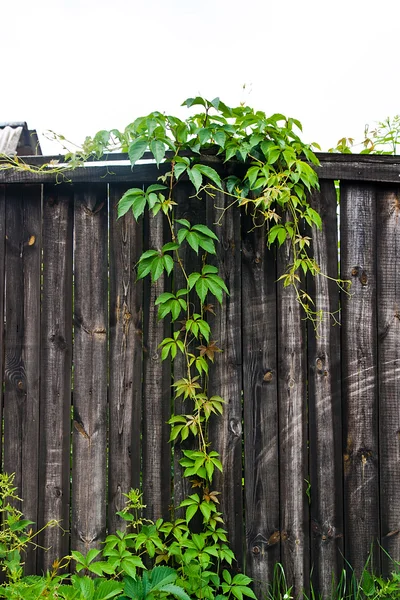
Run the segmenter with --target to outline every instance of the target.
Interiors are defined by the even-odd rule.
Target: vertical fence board
[[[246,540],[246,573],[255,580],[255,591],[257,596],[266,595],[266,584],[273,579],[274,565],[280,561],[280,540],[278,426],[277,381],[276,308],[276,267],[274,253],[267,248],[265,227],[254,227],[252,219],[242,215],[242,314],[244,445],[245,465],[244,479]]]
[[[44,192],[43,215],[43,280],[42,303],[41,345],[40,445],[39,528],[43,527],[47,522],[54,519],[60,522],[61,527],[45,528],[40,538],[40,547],[38,553],[38,570],[49,570],[54,560],[69,553],[69,536],[62,532],[69,530],[70,486],[70,445],[71,397],[72,325],[73,200],[70,189],[59,186],[46,186]]]
[[[399,270],[400,260],[400,189],[396,188],[381,188],[377,196],[377,285],[378,337],[379,404],[380,474],[380,507],[382,546],[396,560],[400,560],[400,386],[400,274]],[[387,576],[393,569],[393,565],[385,553],[382,553],[383,569]]]
[[[5,237],[6,233],[5,212],[5,195],[6,189],[5,185],[0,185],[0,383],[1,387],[0,400],[0,426],[2,429],[3,419],[3,384],[4,380],[3,361],[4,323],[4,310],[5,274]],[[2,464],[3,448],[3,439],[0,440],[0,464]]]
[[[223,307],[215,306],[216,316],[210,320],[212,335],[218,346],[223,349],[223,355],[216,355],[214,363],[210,370],[209,381],[209,395],[220,395],[225,400],[223,416],[210,419],[210,438],[213,448],[219,452],[223,466],[223,473],[215,472],[213,486],[221,492],[221,506],[230,544],[235,554],[239,570],[243,563],[243,540],[242,456],[242,380],[241,317],[241,238],[240,213],[238,209],[228,210],[223,217],[220,228],[212,225],[221,217],[221,210],[214,207],[228,207],[230,198],[221,193],[217,193],[215,198],[208,205],[209,227],[214,228],[220,241],[216,244],[219,275],[227,285],[230,295],[224,297]]]
[[[300,594],[302,588],[307,588],[310,570],[309,543],[309,507],[307,494],[308,464],[308,447],[307,414],[305,336],[304,316],[291,285],[285,288],[280,281],[278,287],[278,387],[279,409],[279,433],[281,524],[280,530],[282,562],[289,584],[293,586],[295,595]],[[278,275],[284,273],[292,259],[289,243],[287,241],[278,252]]]
[[[346,558],[359,575],[368,556],[371,544],[379,535],[378,427],[377,377],[376,284],[375,262],[376,240],[376,196],[374,187],[367,184],[344,184],[341,193],[341,278],[352,280],[351,297],[342,294],[342,390],[344,402],[344,489],[345,515],[345,546]],[[373,567],[379,568],[378,557],[376,553]]]
[[[339,314],[339,289],[336,283],[323,276],[314,277],[310,276],[308,280],[308,290],[315,303],[315,311],[323,311],[322,318],[316,330],[310,322],[308,326],[309,426],[310,436],[311,532],[311,556],[314,588],[325,597],[330,597],[333,581],[337,583],[343,566],[342,554],[343,538],[343,501],[342,470],[340,335]],[[312,195],[310,205],[321,215],[323,225],[321,231],[313,226],[311,234],[313,255],[322,273],[334,279],[338,278],[338,244],[336,191],[333,182],[322,181],[320,192]]]
[[[206,203],[195,195],[193,185],[183,182],[176,189],[174,199],[177,204],[175,211],[175,219],[186,219],[192,224],[205,223],[206,215]],[[190,494],[194,493],[190,479],[183,477],[184,469],[180,466],[179,462],[182,457],[182,450],[194,449],[195,439],[190,435],[188,439],[183,442],[175,443],[174,448],[174,506],[177,507]],[[197,256],[188,243],[184,243],[180,249],[179,253],[188,275],[192,272],[200,272],[201,268],[202,251]],[[183,354],[179,352],[173,362],[174,381],[187,376],[186,360]],[[174,400],[174,414],[188,414],[192,407],[191,400],[184,400],[182,395]],[[179,265],[175,263],[174,280],[176,290],[188,287],[187,283]],[[194,303],[191,308],[200,302],[192,289],[189,300]],[[186,319],[186,315],[182,312],[178,320]],[[179,516],[184,516],[184,509],[181,509]],[[182,323],[178,324],[173,328],[177,331],[177,325],[182,328]],[[195,516],[194,523],[198,524]],[[178,225],[177,230],[182,226]]]
[[[6,312],[5,355],[4,441],[4,470],[9,473],[15,472],[15,482],[19,494],[24,499],[23,508],[25,517],[37,523],[38,495],[39,406],[40,342],[40,280],[41,258],[41,186],[22,185],[7,188],[6,207]],[[25,561],[25,572],[34,573],[36,569],[36,553],[29,552]]]
[[[72,548],[84,552],[99,546],[104,539],[106,527],[106,459],[107,437],[107,308],[108,301],[107,258],[107,189],[105,185],[86,185],[75,189],[74,224],[74,277],[75,285],[74,308],[74,351],[73,446],[72,507]]]
[[[117,203],[127,189],[113,184],[110,189],[110,333],[109,432],[109,453],[108,532],[123,528],[124,521],[115,514],[124,507],[126,498],[121,494],[127,494],[130,488],[140,488],[141,453],[140,449],[142,384],[142,349],[143,285],[141,281],[136,282],[136,272],[135,268],[142,251],[142,223],[137,224],[131,211],[121,219],[117,220]]]
[[[146,517],[154,521],[160,517],[168,518],[171,498],[171,448],[168,442],[170,429],[167,423],[171,413],[171,366],[169,360],[161,361],[161,351],[158,347],[164,337],[169,337],[170,331],[167,322],[158,321],[157,314],[158,310],[154,303],[157,297],[166,290],[167,277],[164,273],[154,284],[150,284],[149,277],[145,280],[144,313],[144,361],[143,384],[143,441],[142,454],[143,458],[142,473],[144,502],[147,506]],[[149,217],[148,231],[145,239],[148,243],[145,249],[161,249],[165,241],[164,226],[164,216],[161,212],[155,217]]]

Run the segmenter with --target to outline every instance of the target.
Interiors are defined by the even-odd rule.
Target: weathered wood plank
[[[0,185],[0,377],[1,383],[0,406],[0,421],[1,427],[3,422],[3,389],[4,373],[3,369],[4,355],[3,347],[4,337],[4,303],[5,281],[5,248],[6,232],[5,209],[5,200],[6,188],[4,185]],[[3,448],[3,440],[0,441],[0,464],[2,464]]]
[[[272,581],[275,563],[280,562],[279,479],[277,381],[276,284],[276,265],[274,252],[267,248],[265,227],[255,227],[251,218],[242,216],[242,315],[244,444],[245,464],[244,476],[246,543],[246,573],[255,580],[255,591],[258,598],[265,595],[267,583]]]
[[[154,304],[157,297],[168,288],[169,283],[165,273],[152,285],[147,277],[144,284],[144,362],[143,381],[142,458],[142,474],[144,502],[147,506],[146,517],[154,521],[159,517],[170,518],[169,510],[171,499],[171,448],[168,442],[170,429],[168,422],[171,412],[171,368],[169,360],[161,361],[161,351],[158,346],[165,337],[169,337],[171,331],[167,321],[158,321],[157,314],[157,308]],[[144,239],[148,241],[148,249],[161,249],[164,243],[166,232],[164,234],[164,217],[161,212],[155,217],[149,217],[148,228]]]
[[[116,184],[110,187],[110,328],[109,433],[109,450],[108,531],[113,532],[124,527],[125,522],[115,514],[124,507],[126,498],[122,495],[128,493],[130,488],[140,488],[141,445],[140,447],[142,403],[142,351],[143,285],[141,281],[136,282],[136,272],[135,267],[142,252],[142,224],[136,223],[131,212],[117,221],[117,204],[127,187]]]
[[[313,586],[325,599],[331,595],[333,581],[337,584],[343,565],[343,516],[341,388],[339,291],[334,279],[338,278],[338,235],[336,190],[332,182],[321,182],[320,192],[312,194],[310,204],[321,216],[323,225],[321,231],[314,227],[310,233],[313,255],[320,268],[322,275],[316,277],[310,276],[307,282],[307,289],[315,304],[314,308],[316,312],[323,311],[316,329],[310,322],[308,326],[308,361],[310,456],[311,510],[311,553],[313,580]]]
[[[236,556],[238,569],[242,570],[244,535],[243,527],[242,464],[242,395],[241,296],[241,234],[240,211],[235,208],[226,212],[219,227],[213,225],[221,216],[221,208],[226,208],[231,200],[228,196],[218,192],[213,200],[209,199],[207,206],[209,226],[214,229],[220,241],[216,245],[219,274],[226,284],[230,293],[229,297],[224,294],[223,306],[215,306],[216,316],[209,319],[213,338],[224,353],[215,356],[215,361],[209,372],[209,395],[220,395],[225,401],[223,415],[210,418],[209,436],[213,447],[219,453],[223,468],[223,473],[215,472],[213,486],[217,490],[221,491],[221,507],[231,547]],[[211,302],[218,304],[212,297]]]
[[[75,189],[74,224],[74,280],[75,284],[74,299],[74,337],[73,458],[72,489],[72,548],[85,553],[93,547],[99,548],[106,534],[106,458],[107,436],[107,338],[108,316],[107,233],[107,185],[87,186]]]
[[[130,182],[153,183],[160,174],[168,170],[168,165],[161,165],[159,170],[154,163],[135,165],[133,172],[129,163],[123,164],[113,164],[113,161],[127,161],[127,154],[114,154],[103,158],[103,163],[97,166],[95,161],[89,161],[94,165],[67,171],[63,175],[47,173],[43,170],[34,174],[28,171],[0,170],[0,183],[46,182],[53,183],[70,180],[75,183],[82,182]],[[320,179],[335,180],[390,182],[398,184],[400,174],[400,161],[398,156],[316,153],[321,165],[315,168]],[[201,156],[203,164],[209,164],[218,170],[221,174],[243,169],[243,164],[235,161],[230,161],[229,165],[223,165],[223,157],[214,155],[216,150],[211,148]],[[25,157],[28,164],[39,166],[47,163],[51,160],[62,160],[61,156],[53,157]],[[151,158],[150,154],[146,153],[144,158]]]
[[[175,191],[174,199],[177,204],[175,211],[175,219],[186,219],[192,224],[205,223],[206,215],[206,206],[205,201],[200,201],[198,197],[194,195],[194,189],[191,184],[181,182]],[[190,479],[182,476],[184,469],[180,466],[179,462],[182,457],[182,449],[194,449],[194,437],[190,436],[182,443],[175,443],[174,448],[174,506],[177,507],[190,494],[194,493]],[[188,275],[192,272],[200,272],[202,253],[196,255],[194,250],[185,242],[180,249],[179,253]],[[173,372],[175,381],[187,376],[186,360],[183,354],[179,352],[173,362]],[[183,400],[180,396],[174,400],[174,414],[186,414],[190,412],[193,406],[189,400]],[[187,283],[179,265],[176,262],[174,270],[174,280],[175,290],[187,288]],[[189,297],[194,306],[198,303],[198,299],[193,290]],[[188,316],[182,312],[179,321],[184,319]],[[183,326],[178,323],[174,325],[174,330]],[[184,516],[184,509],[181,509],[180,516]],[[182,226],[178,225],[177,230]]]
[[[378,466],[378,411],[376,294],[376,268],[375,259],[376,237],[376,199],[375,188],[370,184],[343,184],[341,191],[341,278],[352,280],[351,296],[342,293],[342,389],[344,404],[344,500],[345,522],[345,555],[351,566],[360,574],[367,559],[371,545],[379,536],[379,489]],[[373,566],[379,569],[378,553],[375,552]]]
[[[47,186],[44,191],[43,212],[43,271],[41,341],[41,388],[40,411],[40,458],[39,491],[39,529],[51,520],[58,520],[61,527],[45,528],[40,538],[40,547],[38,551],[38,570],[46,572],[51,566],[54,560],[69,554],[69,536],[62,533],[69,530],[70,486],[70,447],[71,397],[72,329],[72,273],[73,251],[73,200],[70,186],[66,189],[60,186]]]
[[[394,560],[400,561],[400,429],[400,274],[399,270],[400,260],[400,187],[383,187],[378,188],[377,201],[377,288],[378,343],[379,402],[380,478],[379,477],[380,494],[381,542],[384,548]],[[393,564],[388,558],[386,554],[382,553],[382,566],[385,574],[389,575],[393,568]]]
[[[292,286],[284,287],[280,281],[278,287],[278,313],[277,317],[278,335],[278,392],[279,414],[279,447],[281,519],[280,535],[281,543],[281,557],[289,585],[293,585],[294,596],[300,594],[301,590],[308,587],[310,569],[309,526],[309,507],[307,493],[307,480],[309,475],[308,456],[307,404],[306,383],[306,343],[304,317]],[[290,244],[286,242],[278,252],[278,276],[285,272],[292,260]]]
[[[4,424],[4,470],[9,473],[15,472],[15,483],[19,494],[23,500],[23,510],[25,517],[37,523],[38,499],[39,404],[40,344],[40,284],[41,262],[41,186],[19,186],[7,189],[6,204],[6,298],[5,363]],[[25,572],[34,573],[36,569],[36,554],[30,551],[25,560]]]

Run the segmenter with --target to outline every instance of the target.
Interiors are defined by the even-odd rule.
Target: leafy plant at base
[[[16,581],[20,579],[23,573],[23,553],[27,550],[28,546],[36,547],[35,539],[44,528],[38,531],[34,532],[31,526],[33,522],[23,518],[23,514],[16,506],[21,500],[16,494],[17,489],[14,485],[14,474],[0,473],[0,560],[1,568],[8,580],[12,581]],[[51,521],[44,527],[52,527],[59,524],[55,521]]]

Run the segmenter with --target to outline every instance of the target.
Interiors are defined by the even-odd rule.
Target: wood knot
[[[230,421],[229,423],[230,429],[234,436],[239,437],[241,437],[242,432],[242,428],[240,420],[236,419],[230,419]]]
[[[263,379],[263,381],[267,382],[271,382],[273,378],[273,374],[272,371],[268,371],[264,374]]]
[[[256,555],[260,553],[260,549],[259,546],[254,546],[252,550],[253,554],[257,554]]]

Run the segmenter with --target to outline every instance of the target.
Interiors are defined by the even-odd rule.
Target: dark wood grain
[[[237,569],[242,570],[244,534],[242,520],[243,510],[242,483],[242,394],[241,301],[241,261],[240,257],[241,245],[240,210],[227,210],[222,218],[220,226],[214,226],[221,216],[221,208],[226,208],[231,201],[230,197],[218,192],[214,199],[208,199],[208,225],[214,229],[219,239],[217,246],[217,256],[219,275],[224,281],[230,293],[229,297],[224,294],[223,306],[219,306],[217,301],[210,299],[215,305],[216,317],[209,319],[213,338],[224,352],[215,357],[214,365],[210,368],[209,379],[209,395],[220,395],[225,401],[223,415],[210,419],[210,438],[213,447],[219,452],[223,468],[223,473],[215,472],[213,486],[221,492],[221,509],[223,513],[229,541],[237,560]]]
[[[90,166],[67,171],[62,174],[47,173],[44,169],[36,173],[32,173],[27,170],[18,171],[12,170],[0,170],[0,183],[46,182],[53,183],[58,183],[69,180],[75,182],[102,182],[106,181],[123,182],[142,182],[154,183],[159,175],[169,169],[167,165],[161,165],[159,170],[154,162],[136,164],[133,170],[127,160],[127,154],[118,154],[108,155],[98,162],[90,160]],[[314,167],[320,179],[336,180],[388,182],[399,183],[400,161],[398,156],[346,154],[316,153],[321,165]],[[223,157],[215,155],[216,149],[211,147],[201,158],[203,164],[208,164],[215,168],[222,174],[227,174],[238,170],[243,172],[243,164],[238,161],[230,161],[228,166],[223,164]],[[24,157],[25,163],[37,166],[49,163],[52,159],[62,161],[62,156],[48,157]],[[148,160],[152,158],[151,153],[146,153],[144,157]],[[117,164],[124,160],[127,164]]]
[[[125,522],[115,514],[124,507],[126,499],[123,495],[128,493],[131,488],[140,488],[141,449],[140,438],[141,434],[142,392],[143,286],[141,281],[136,282],[136,271],[135,267],[142,252],[142,225],[136,223],[131,212],[117,221],[117,203],[127,188],[117,184],[110,187],[110,325],[109,433],[108,531],[112,532],[123,528]]]
[[[276,265],[274,252],[267,249],[265,226],[255,227],[252,219],[242,214],[242,327],[243,349],[243,397],[245,470],[244,477],[246,544],[246,573],[255,580],[255,591],[258,598],[265,594],[267,583],[272,581],[275,563],[280,562],[280,538],[278,428],[277,382],[276,281]]]
[[[370,184],[343,184],[341,191],[341,278],[352,280],[351,296],[342,295],[342,390],[344,402],[344,479],[345,547],[346,558],[359,575],[368,557],[371,545],[379,536],[378,424],[377,339],[376,304],[376,266],[375,259],[376,237],[376,190]],[[374,568],[379,569],[378,553],[375,546]]]
[[[154,521],[160,517],[168,518],[171,499],[171,448],[168,442],[170,428],[167,422],[170,418],[172,393],[171,384],[171,368],[169,359],[161,362],[161,350],[158,346],[165,337],[170,337],[170,329],[168,325],[168,320],[158,322],[157,313],[157,308],[154,304],[157,297],[169,288],[165,273],[152,285],[147,277],[144,286],[144,361],[143,384],[143,439],[142,454],[143,486],[144,502],[147,506],[146,517]],[[145,234],[145,249],[161,249],[168,234],[164,227],[164,217],[161,212],[155,217],[151,216],[149,226]]]
[[[40,538],[40,547],[38,551],[38,569],[45,571],[51,568],[53,561],[69,553],[69,537],[62,532],[70,528],[70,446],[71,394],[72,328],[72,273],[73,251],[73,200],[70,187],[64,189],[60,186],[47,186],[44,191],[43,210],[43,274],[42,297],[41,349],[40,449],[39,504],[39,529],[52,520],[58,520],[60,527],[45,528]]]
[[[107,372],[108,288],[107,259],[108,242],[107,227],[107,185],[87,186],[75,189],[74,224],[74,241],[75,261],[74,280],[75,284],[74,299],[74,353],[73,454],[72,493],[72,548],[85,553],[92,548],[99,548],[106,534],[106,460],[107,438]]]
[[[304,317],[292,286],[284,287],[280,281],[278,287],[278,313],[277,317],[278,335],[278,391],[279,413],[279,441],[281,521],[280,533],[282,562],[289,585],[293,585],[294,595],[300,594],[303,587],[307,589],[310,570],[309,525],[309,506],[307,494],[307,481],[309,476],[308,455],[307,405],[306,382],[306,345]],[[290,245],[287,241],[279,250],[277,259],[278,276],[285,272],[292,259]]]
[[[39,402],[40,358],[40,284],[41,262],[41,193],[40,186],[19,186],[7,189],[6,206],[6,299],[5,363],[4,367],[5,381],[4,404],[4,470],[9,473],[15,473],[15,483],[20,497],[24,499],[23,511],[26,518],[37,523],[38,497]],[[36,569],[36,554],[30,551],[25,560],[25,571],[32,574]]]
[[[400,276],[399,270],[400,260],[400,188],[396,187],[380,187],[377,196],[377,292],[378,342],[379,404],[380,476],[379,480],[380,492],[381,542],[385,551],[397,561],[400,556],[400,426]],[[393,569],[393,563],[388,558],[387,554],[381,553],[383,572],[388,576]]]
[[[310,204],[321,216],[323,225],[321,231],[314,226],[309,233],[311,240],[311,251],[321,271],[321,275],[316,277],[310,276],[307,282],[308,292],[315,302],[315,312],[322,311],[321,319],[317,324],[317,330],[313,324],[308,323],[308,376],[311,502],[311,556],[314,588],[326,598],[331,594],[333,582],[337,584],[343,565],[343,508],[341,416],[340,316],[339,309],[339,288],[334,280],[338,278],[338,233],[336,192],[333,182],[321,182],[320,193],[314,193],[310,199]]]

